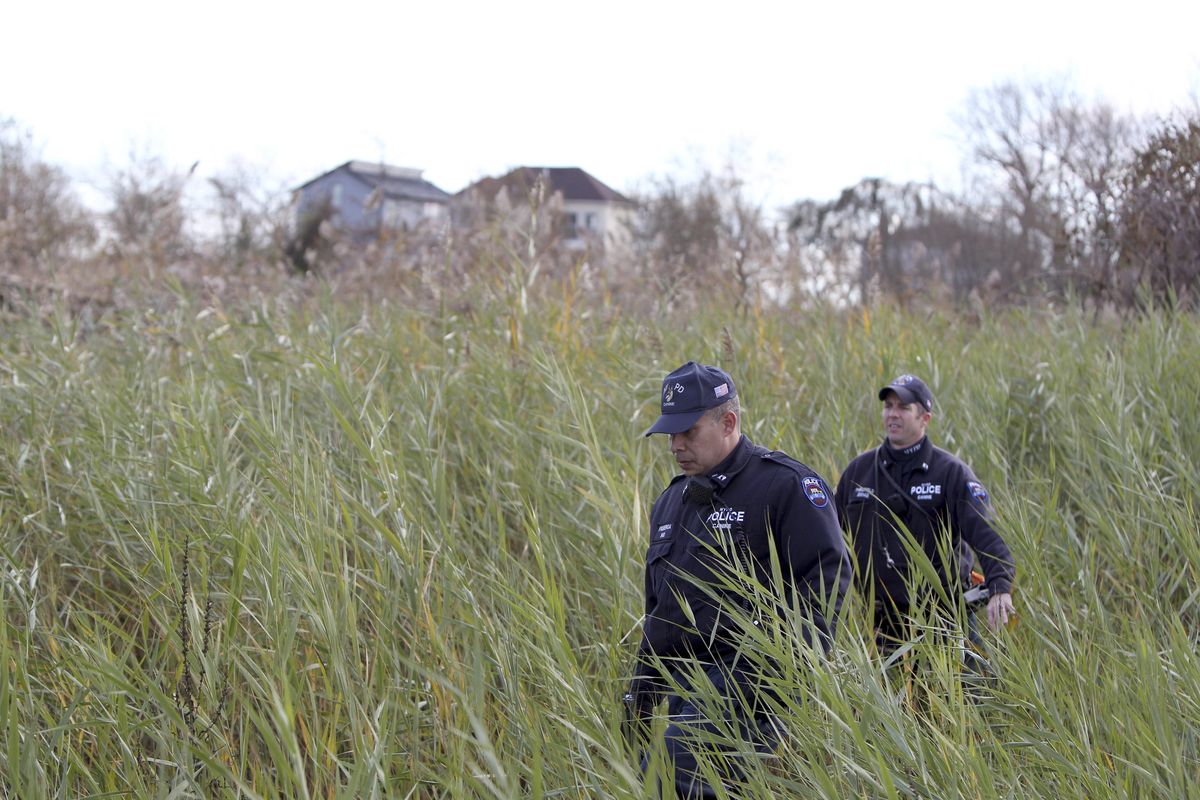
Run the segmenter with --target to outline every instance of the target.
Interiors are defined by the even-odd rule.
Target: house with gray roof
[[[298,229],[307,223],[328,219],[335,229],[361,239],[375,238],[384,233],[411,230],[423,225],[440,224],[448,218],[447,208],[451,195],[423,178],[421,170],[353,159],[311,180],[294,190],[294,214]]]

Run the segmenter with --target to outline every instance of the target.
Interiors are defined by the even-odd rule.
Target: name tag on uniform
[[[661,525],[655,530],[653,538],[654,541],[660,541],[667,540],[670,538],[672,530],[672,523],[666,523]]]

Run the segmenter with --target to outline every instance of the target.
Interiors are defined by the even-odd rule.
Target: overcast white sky
[[[957,178],[960,154],[951,117],[971,91],[1002,80],[1065,76],[1086,96],[1102,96],[1124,111],[1163,112],[1192,103],[1200,87],[1200,2],[1152,0],[1116,3],[1009,0],[1002,2],[675,2],[603,0],[593,3],[442,0],[382,3],[342,2],[59,2],[6,3],[0,37],[0,117],[11,117],[32,130],[43,156],[83,182],[96,182],[128,160],[131,148],[154,153],[181,169],[199,160],[199,176],[216,174],[237,157],[292,186],[354,157],[422,168],[430,181],[453,193],[474,179],[519,165],[578,165],[623,192],[663,173],[684,174],[700,160],[714,168],[734,149],[760,200],[775,205],[806,197],[827,199],[867,175],[899,181],[933,179],[949,187]]]

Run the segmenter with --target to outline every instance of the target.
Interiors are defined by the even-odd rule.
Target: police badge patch
[[[825,508],[828,504],[828,494],[821,480],[814,477],[805,477],[802,481],[802,486],[805,494],[810,502],[817,508]]]
[[[976,481],[967,481],[967,487],[969,492],[976,500],[985,505],[989,504],[989,498],[985,489],[982,484]]]

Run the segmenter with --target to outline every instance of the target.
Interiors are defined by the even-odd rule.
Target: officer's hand
[[[987,608],[988,627],[994,630],[1007,625],[1011,618],[1015,618],[1015,611],[1010,593],[1001,593],[990,596]]]

